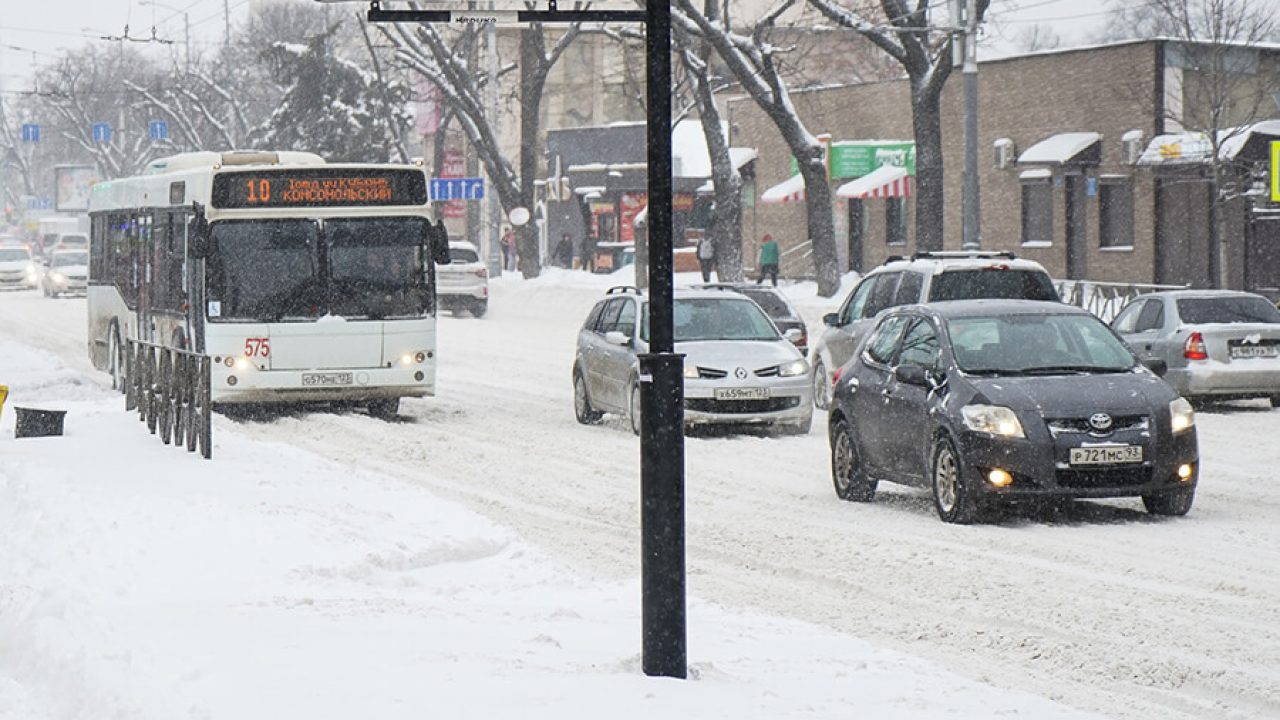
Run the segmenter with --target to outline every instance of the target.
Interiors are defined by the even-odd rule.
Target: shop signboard
[[[906,168],[909,176],[915,176],[915,147],[913,141],[872,141],[836,141],[831,143],[828,156],[829,168],[829,177],[833,179],[853,179],[864,176],[882,166],[888,165]],[[800,171],[796,160],[792,156],[790,169],[793,176]]]

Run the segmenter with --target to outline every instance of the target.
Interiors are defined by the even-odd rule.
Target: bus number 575
[[[244,353],[246,357],[269,357],[269,338],[263,337],[252,337],[245,340]]]

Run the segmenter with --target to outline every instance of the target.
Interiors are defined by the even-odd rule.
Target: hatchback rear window
[[[471,263],[478,262],[478,256],[475,250],[467,248],[450,248],[450,256],[451,262],[466,263]]]
[[[1280,311],[1262,297],[1217,297],[1213,298],[1181,298],[1176,301],[1178,313],[1183,322],[1191,324],[1214,323],[1280,323]]]
[[[743,290],[742,293],[757,303],[770,317],[780,319],[789,318],[793,316],[786,302],[779,296],[768,290]]]
[[[968,270],[953,270],[940,273],[934,277],[930,290],[930,301],[938,301],[972,299],[1024,299],[1056,302],[1060,300],[1051,280],[1045,273],[1033,270],[1015,270],[992,268],[983,268]]]

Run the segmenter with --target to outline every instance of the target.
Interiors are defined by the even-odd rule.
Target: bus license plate
[[[761,400],[770,398],[770,388],[716,388],[714,391],[714,400]]]
[[[329,373],[302,373],[302,385],[308,387],[345,386],[353,385],[353,374],[350,372],[333,372]]]
[[[1143,448],[1139,446],[1097,446],[1095,447],[1085,447],[1071,448],[1069,452],[1069,465],[1097,465],[1139,463],[1143,458]]]

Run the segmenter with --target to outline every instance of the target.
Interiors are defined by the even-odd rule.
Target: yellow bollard
[[[0,385],[0,414],[2,414],[4,404],[7,397],[8,391],[8,386]]]

